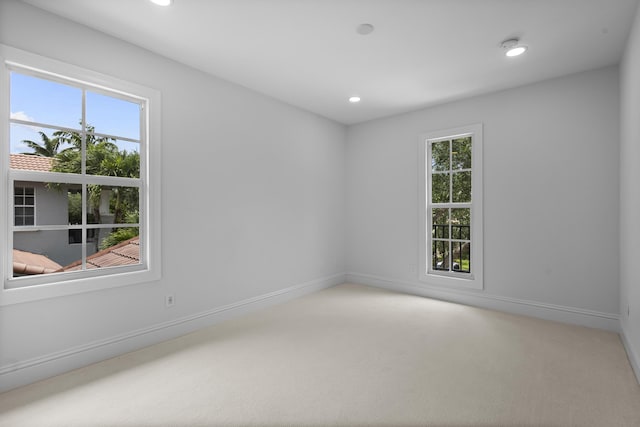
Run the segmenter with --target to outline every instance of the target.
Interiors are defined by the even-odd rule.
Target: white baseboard
[[[621,324],[621,329],[620,336],[625,349],[629,360],[638,382],[640,385],[640,358],[638,354],[634,350],[629,341],[627,337],[625,328],[623,324]]]
[[[158,324],[121,335],[75,347],[61,351],[0,367],[0,392],[6,391],[107,359],[192,332],[199,329],[263,308],[274,305],[345,282],[345,274],[341,273],[307,282],[192,315]]]
[[[418,281],[413,282],[354,272],[350,272],[346,274],[347,282],[362,284],[405,293],[433,298],[521,315],[534,317],[612,331],[620,332],[619,314],[600,312],[578,308],[550,304],[533,301],[487,294],[480,291],[457,289],[447,289],[428,285]]]

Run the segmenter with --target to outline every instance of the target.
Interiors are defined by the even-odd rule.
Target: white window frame
[[[161,278],[161,224],[160,213],[161,115],[160,92],[154,89],[14,48],[0,44],[0,148],[0,200],[10,201],[0,212],[0,242],[4,246],[0,253],[2,257],[0,264],[0,306],[111,288],[158,280]],[[140,191],[140,216],[141,264],[137,266],[78,271],[28,277],[12,278],[13,224],[9,224],[13,219],[13,186],[15,181],[30,181],[45,182],[52,179],[61,182],[81,184],[83,178],[50,172],[9,170],[10,122],[10,74],[12,70],[21,73],[29,73],[55,81],[79,85],[94,91],[120,95],[126,99],[137,99],[143,107],[141,114],[145,115],[141,132],[140,150],[141,162],[139,187]],[[131,186],[129,181],[115,177],[98,177],[98,184]]]
[[[478,123],[470,125],[424,133],[419,136],[419,262],[419,280],[429,285],[475,289],[483,289],[483,215],[482,192],[483,184],[482,179],[483,125]],[[432,247],[430,206],[431,180],[430,144],[437,141],[457,138],[472,136],[472,191],[471,212],[471,273],[462,273],[433,270],[431,266],[431,247]],[[469,203],[465,203],[460,207],[468,207]]]

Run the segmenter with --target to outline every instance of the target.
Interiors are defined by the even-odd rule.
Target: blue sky
[[[79,123],[82,116],[82,90],[78,88],[13,72],[11,72],[11,117],[18,119],[51,125],[79,129]],[[88,124],[95,127],[95,132],[128,138],[139,139],[139,105],[134,103],[88,91],[86,95],[86,115]],[[32,152],[20,141],[29,140],[40,143],[43,141],[37,131],[43,131],[50,137],[55,130],[17,124],[12,124],[10,135],[10,153],[19,153]],[[139,144],[122,141],[117,141],[118,148],[130,151],[139,151]]]

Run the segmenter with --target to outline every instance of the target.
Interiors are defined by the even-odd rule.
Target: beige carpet
[[[354,285],[342,285],[176,339],[0,395],[0,426],[220,426],[252,425],[275,426],[335,425],[354,426],[640,426],[640,391],[618,336],[608,332],[501,313]]]

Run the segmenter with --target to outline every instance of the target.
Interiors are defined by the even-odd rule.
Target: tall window
[[[2,158],[12,193],[3,195],[10,208],[6,214],[7,269],[3,273],[5,290],[20,290],[43,284],[55,284],[65,290],[65,282],[87,280],[83,289],[96,289],[116,285],[108,276],[118,275],[118,285],[157,278],[160,270],[151,268],[159,251],[150,250],[151,243],[159,241],[158,183],[155,179],[160,139],[150,139],[150,129],[157,130],[157,114],[149,115],[149,108],[159,108],[158,94],[152,90],[0,45],[3,56],[3,82],[9,86],[1,91],[9,125],[2,133],[8,140]],[[5,291],[1,303],[11,299]],[[24,271],[43,273],[25,275]],[[39,264],[24,267],[25,263]]]
[[[435,132],[422,136],[420,141],[421,163],[423,172],[421,182],[421,255],[421,280],[438,285],[453,285],[476,288],[482,288],[482,158],[482,125],[475,125],[446,131]]]

